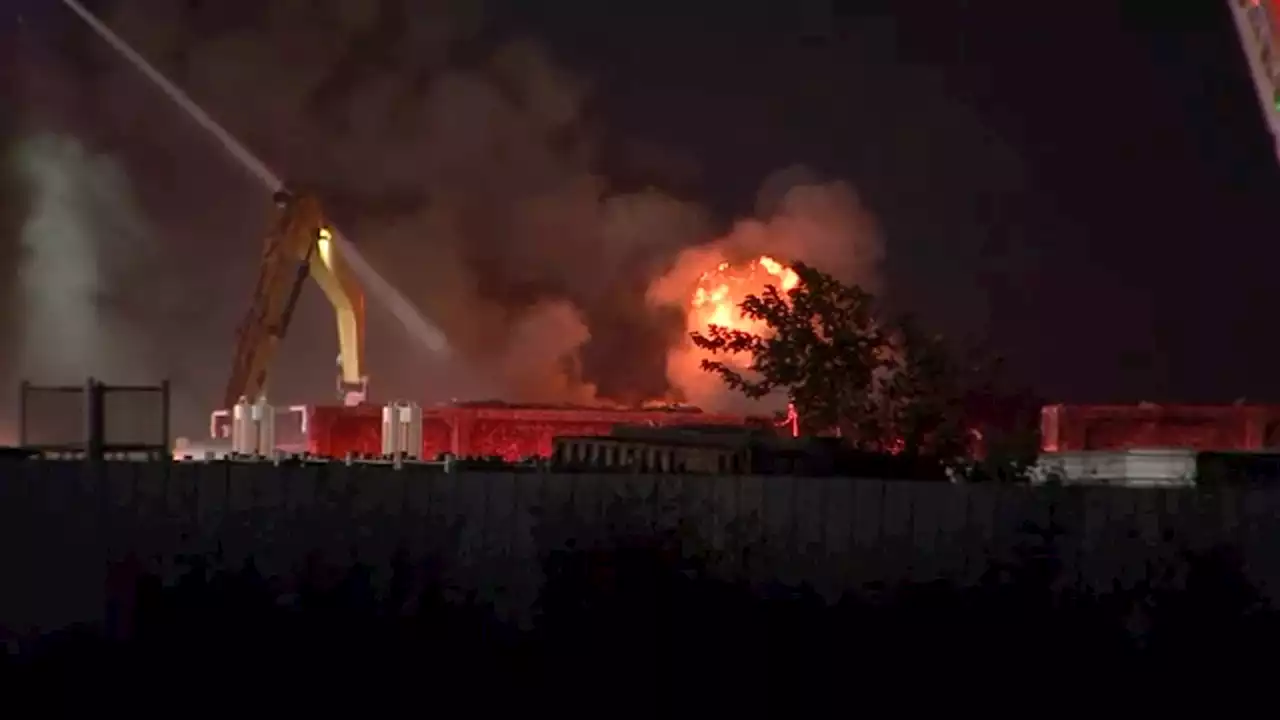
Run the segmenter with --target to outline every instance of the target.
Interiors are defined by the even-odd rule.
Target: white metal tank
[[[383,455],[420,459],[422,452],[423,417],[421,406],[407,402],[394,402],[382,407],[382,429],[381,438]]]
[[[231,435],[231,452],[240,455],[271,455],[275,449],[275,410],[262,398],[256,403],[251,403],[244,397],[232,408]]]

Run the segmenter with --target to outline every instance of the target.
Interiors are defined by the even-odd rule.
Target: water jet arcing
[[[76,0],[63,0],[64,4],[81,18],[101,37],[152,82],[196,123],[221,144],[231,157],[259,181],[269,193],[274,193],[284,188],[286,183],[188,96]],[[370,292],[392,313],[414,339],[434,354],[449,353],[449,345],[442,331],[428,320],[394,287],[364,259],[357,249],[337,228],[333,228],[333,240],[346,258],[353,272]]]

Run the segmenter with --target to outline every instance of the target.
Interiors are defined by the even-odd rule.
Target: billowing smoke
[[[55,384],[92,375],[116,378],[125,383],[145,383],[156,370],[147,363],[145,331],[110,308],[114,287],[123,280],[132,262],[147,251],[148,233],[135,204],[128,179],[109,158],[94,155],[73,139],[45,135],[29,138],[18,145],[12,159],[29,192],[27,215],[20,231],[22,258],[17,274],[21,309],[17,370],[24,379]]]
[[[509,348],[501,355],[509,365],[502,369],[511,391],[532,402],[540,402],[588,404],[596,400],[595,387],[583,379],[580,363],[580,349],[590,338],[590,332],[578,310],[565,301],[541,301],[525,311],[515,323],[508,337]]]
[[[117,0],[103,16],[108,23],[270,164],[318,195],[365,256],[447,333],[465,368],[441,368],[405,352],[406,340],[391,326],[371,316],[368,351],[374,397],[493,397],[529,401],[640,401],[669,395],[672,379],[693,396],[688,382],[668,375],[668,350],[688,335],[679,288],[696,266],[698,247],[711,254],[758,253],[812,262],[840,275],[870,282],[881,250],[853,191],[792,169],[763,184],[757,219],[740,223],[718,241],[716,225],[700,205],[656,191],[619,192],[600,165],[601,120],[589,110],[590,85],[562,69],[537,43],[495,32],[466,2],[177,3]],[[197,385],[193,392],[211,405],[220,394],[234,321],[245,304],[269,204],[234,186],[236,174],[166,101],[87,31],[79,41],[80,56],[58,68],[82,105],[65,122],[122,162],[137,185],[146,213],[166,239],[163,252],[189,295],[200,293],[206,328],[182,335],[149,369]],[[290,372],[284,390],[324,398],[334,354],[331,318],[315,303],[296,317],[282,362],[313,364],[322,370]],[[76,354],[120,342],[98,304],[98,329],[76,336]],[[182,321],[157,310],[144,315],[149,337],[172,339]],[[83,204],[85,226],[102,227],[116,210],[94,202]],[[131,293],[144,294],[161,274],[153,263],[151,277],[132,277]],[[171,298],[167,307],[191,307],[193,297]],[[650,290],[657,278],[670,293]]]
[[[112,158],[91,151],[74,138],[48,133],[20,137],[5,155],[6,171],[17,179],[24,191],[22,221],[16,226],[17,251],[8,272],[12,279],[8,301],[15,311],[7,334],[12,340],[3,378],[6,388],[16,388],[20,379],[39,385],[77,385],[87,377],[110,378],[115,384],[154,385],[166,375],[156,350],[161,341],[134,302],[156,303],[161,297],[136,297],[129,289],[147,276],[154,256],[154,236],[138,206],[128,176]],[[43,444],[80,441],[82,429],[75,396],[41,395],[32,399],[28,412],[30,439]],[[115,442],[155,441],[159,427],[160,408],[153,398],[114,396],[107,409]],[[5,426],[16,421],[7,410],[3,413]],[[164,285],[149,279],[144,284],[156,289]]]

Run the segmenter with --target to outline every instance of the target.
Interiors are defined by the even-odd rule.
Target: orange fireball
[[[800,281],[794,270],[767,256],[761,257],[744,265],[721,262],[717,267],[702,274],[692,297],[687,324],[690,330],[702,332],[713,325],[728,329],[759,333],[766,329],[763,322],[742,316],[740,305],[748,295],[761,295],[770,284],[782,292],[792,290]]]
[[[740,306],[749,295],[760,296],[769,285],[784,293],[795,288],[801,280],[793,269],[769,256],[761,256],[748,262],[730,262],[718,248],[698,248],[681,257],[680,268],[650,290],[651,296],[666,304],[679,306],[684,314],[686,332],[706,334],[710,325],[761,335],[769,334],[767,323],[743,316]],[[676,393],[673,397],[680,402],[719,412],[758,413],[785,406],[785,398],[753,400],[728,389],[720,377],[703,369],[700,363],[713,357],[688,339],[669,348],[667,360],[667,378]],[[752,358],[740,356],[722,356],[715,359],[746,370]]]

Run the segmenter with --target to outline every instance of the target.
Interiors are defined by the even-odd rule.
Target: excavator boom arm
[[[365,365],[363,356],[365,316],[364,295],[353,275],[343,263],[343,258],[336,250],[329,231],[323,230],[317,244],[317,251],[309,257],[309,269],[311,275],[335,311],[339,349],[339,381],[343,392],[362,390],[366,380],[363,374]]]
[[[241,397],[254,402],[265,393],[269,370],[279,342],[287,332],[303,283],[308,276],[314,278],[334,308],[337,319],[341,373],[339,380],[344,396],[363,398],[363,363],[364,301],[359,286],[342,265],[333,248],[324,215],[318,202],[310,196],[295,197],[281,194],[278,198],[278,214],[273,228],[265,240],[259,273],[251,304],[238,330],[231,375],[224,394],[224,407],[232,407]]]

